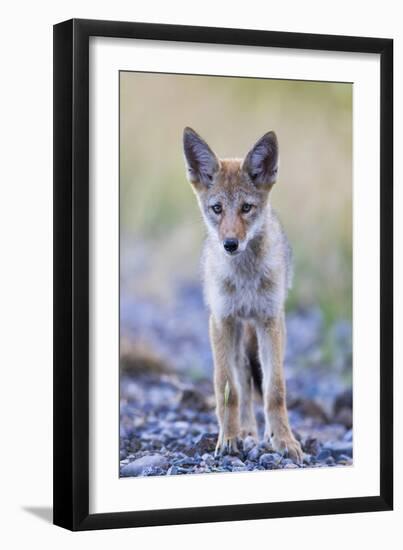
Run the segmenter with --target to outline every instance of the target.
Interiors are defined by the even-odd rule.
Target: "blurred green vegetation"
[[[155,265],[155,275],[146,277],[148,286],[159,285],[165,274],[198,278],[199,258],[204,228],[195,198],[185,176],[182,148],[182,131],[185,126],[190,126],[200,133],[220,157],[243,157],[258,138],[270,129],[276,130],[280,146],[280,177],[271,194],[272,204],[279,214],[293,247],[295,264],[294,287],[288,299],[288,308],[320,305],[328,323],[341,316],[351,320],[352,300],[352,84],[336,83],[122,72],[120,78],[120,169],[121,231],[124,238],[147,243]]]

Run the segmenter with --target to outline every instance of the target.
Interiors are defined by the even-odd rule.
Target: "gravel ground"
[[[182,385],[175,377],[164,375],[160,376],[144,375],[136,378],[124,375],[121,380],[120,473],[122,477],[186,474],[214,472],[263,470],[352,465],[352,431],[342,424],[326,421],[324,413],[319,406],[307,414],[301,407],[302,399],[290,409],[290,419],[294,432],[301,443],[305,454],[303,464],[297,466],[287,457],[273,451],[269,444],[264,442],[256,444],[251,437],[240,443],[238,455],[215,458],[214,451],[217,440],[217,423],[212,405],[211,390],[207,382],[198,386],[191,384]],[[263,431],[263,414],[261,404],[257,404],[256,409],[259,427]]]
[[[214,472],[344,466],[352,464],[351,326],[347,321],[340,320],[325,332],[323,316],[317,308],[292,312],[287,317],[287,346],[285,364],[287,383],[287,399],[292,429],[300,441],[305,454],[303,464],[297,466],[287,457],[274,452],[266,442],[255,444],[250,438],[241,443],[238,455],[214,458],[214,450],[218,436],[212,384],[212,360],[207,330],[208,320],[203,304],[201,289],[197,284],[180,284],[171,305],[143,300],[125,292],[123,284],[121,299],[121,336],[124,343],[134,344],[136,354],[141,352],[134,362],[121,360],[120,476],[176,475]],[[256,411],[260,433],[264,432],[262,404],[257,400]],[[145,360],[140,356],[146,349]]]

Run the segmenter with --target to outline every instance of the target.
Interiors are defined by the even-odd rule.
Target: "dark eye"
[[[222,212],[222,205],[218,203],[212,206],[212,210],[213,210],[215,214],[221,214]]]
[[[246,203],[245,202],[242,206],[242,211],[243,213],[247,213],[251,210],[253,205]]]

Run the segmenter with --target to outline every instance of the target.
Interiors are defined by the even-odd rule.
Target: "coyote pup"
[[[257,427],[253,406],[253,379],[258,382],[263,395],[265,416],[265,440],[270,440],[275,450],[287,453],[296,462],[302,461],[302,449],[290,430],[286,405],[283,359],[286,339],[285,330],[284,304],[292,275],[290,246],[280,223],[269,202],[270,191],[277,178],[278,168],[278,142],[274,132],[268,132],[253,146],[244,159],[219,159],[202,138],[192,128],[184,128],[184,151],[188,178],[194,190],[208,231],[203,256],[205,295],[210,311],[210,336],[214,360],[214,381],[220,433],[215,453],[237,452],[237,437],[244,438],[249,435],[257,439]]]

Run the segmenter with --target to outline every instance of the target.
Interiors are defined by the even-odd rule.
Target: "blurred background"
[[[179,395],[202,388],[201,395],[194,399],[204,399],[207,415],[210,408],[212,362],[207,330],[208,315],[203,305],[199,259],[205,230],[194,195],[185,177],[181,135],[185,126],[191,126],[206,140],[219,157],[243,157],[260,136],[272,129],[277,133],[280,150],[280,175],[271,195],[272,204],[279,214],[290,240],[294,254],[294,285],[287,302],[288,339],[286,361],[289,403],[302,436],[320,440],[340,440],[352,426],[351,365],[352,273],[352,84],[338,83],[120,72],[120,220],[121,242],[121,396],[122,400],[121,467],[127,467],[137,455],[130,452],[129,442],[140,440],[139,453],[151,451],[143,446],[143,436],[153,424],[142,412],[154,399],[153,408],[170,401],[159,382],[163,373],[169,386],[175,378]],[[321,428],[340,425],[340,433],[323,436]],[[143,419],[138,431],[132,428],[133,418],[139,416]],[[314,417],[320,431],[315,432],[309,422]],[[214,417],[208,429],[216,430]],[[151,380],[153,372],[158,374],[159,379]],[[305,430],[300,422],[309,424]]]

